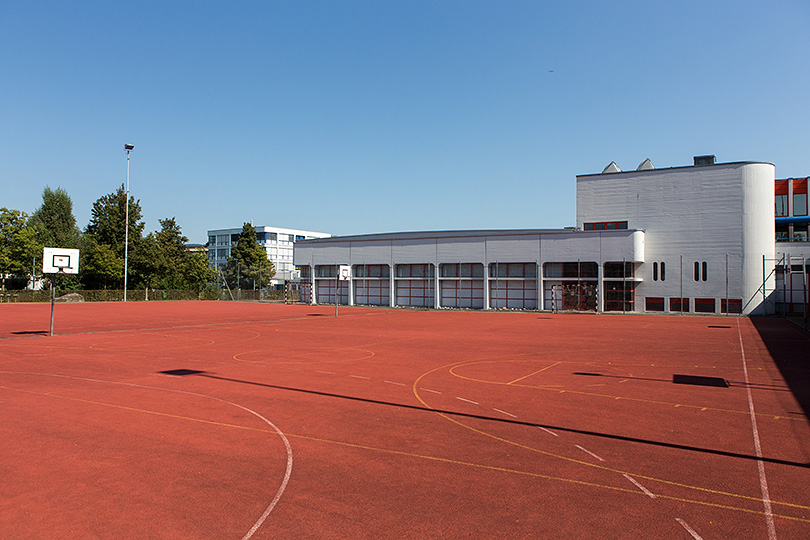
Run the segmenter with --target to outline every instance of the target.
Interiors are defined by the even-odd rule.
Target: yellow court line
[[[583,481],[570,478],[558,477],[513,469],[419,454],[320,438],[309,436],[283,433],[288,437],[398,455],[483,469],[569,483],[639,495],[644,494],[637,490]],[[275,431],[264,428],[257,428],[161,412],[96,401],[50,393],[19,389],[0,385],[1,389],[12,390],[37,395],[64,399],[113,408],[225,427],[277,435]],[[708,502],[688,499],[655,493],[658,498],[760,515],[764,515],[764,511],[760,511]],[[700,489],[716,494],[733,496],[758,501],[759,499],[689,486],[681,485],[681,487]],[[771,514],[775,517],[791,520],[810,523],[810,519],[778,514]],[[810,507],[795,504],[772,501],[772,503],[803,509],[810,509]],[[634,474],[637,478],[656,480],[652,478]],[[613,470],[605,467],[596,467],[611,471]]]
[[[443,413],[436,410],[425,402],[419,394],[417,386],[424,377],[436,371],[448,368],[456,364],[447,364],[433,369],[419,376],[413,384],[412,390],[417,400],[427,408],[432,410],[438,415],[453,423],[482,435],[507,444],[551,457],[597,469],[620,474],[629,474],[635,477],[682,488],[695,490],[718,495],[722,495],[760,502],[761,498],[726,492],[681,483],[650,476],[643,475],[636,472],[617,469],[588,462],[542,450],[509,440],[483,431],[463,423]],[[771,501],[772,504],[776,504],[810,510],[810,506],[801,505],[790,503]]]
[[[559,361],[546,367],[522,377],[508,383],[507,384],[507,385],[511,385],[525,379],[542,372],[555,366],[560,364],[561,362]]]

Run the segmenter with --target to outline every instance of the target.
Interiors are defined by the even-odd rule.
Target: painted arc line
[[[776,540],[776,535],[775,526],[764,467],[762,452],[758,431],[748,372],[747,365],[740,326],[738,318],[737,326],[744,377],[746,388],[753,436],[756,454],[758,458],[757,463],[762,497],[765,513],[769,540]]]
[[[575,447],[588,454],[600,461],[604,461],[604,459],[592,452],[586,449],[579,445],[574,445]]]
[[[215,397],[197,393],[173,389],[169,389],[138,384],[64,375],[43,373],[0,371],[0,373],[9,374],[53,377],[98,383],[125,386],[144,389],[170,392],[209,399],[236,407],[252,414],[270,426],[280,437],[284,443],[287,455],[287,462],[284,477],[274,497],[259,518],[241,540],[249,540],[262,525],[280,500],[290,480],[293,462],[292,449],[288,439],[276,425],[258,413],[244,406]]]
[[[656,498],[656,496],[651,492],[630,476],[626,474],[622,475],[637,487],[643,492],[651,498]]]
[[[696,540],[703,540],[701,536],[688,525],[684,520],[680,518],[676,518],[676,520],[692,537]]]
[[[479,403],[462,397],[456,397],[456,399],[464,401],[472,404],[479,405]]]

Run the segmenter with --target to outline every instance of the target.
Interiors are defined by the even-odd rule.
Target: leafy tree
[[[140,205],[131,195],[127,201],[126,192],[123,183],[115,192],[99,198],[93,205],[91,212],[91,218],[85,232],[92,237],[99,244],[107,245],[117,254],[124,255],[126,213],[127,203],[129,206],[129,251],[132,252],[133,248],[141,238],[145,224],[141,221],[142,213]]]
[[[246,285],[250,288],[255,284],[267,285],[275,274],[274,264],[267,257],[267,253],[258,243],[253,225],[249,223],[245,223],[235,246],[231,248],[231,253],[223,273],[231,287],[242,287]]]
[[[42,197],[43,201],[41,206],[32,214],[29,220],[30,225],[37,228],[37,237],[38,243],[45,247],[69,248],[73,249],[78,248],[81,233],[76,224],[76,220],[73,214],[73,204],[67,192],[61,188],[54,190],[47,186],[43,192]]]
[[[165,268],[164,258],[158,246],[153,233],[152,232],[138,242],[137,249],[130,250],[129,259],[129,283],[132,288],[161,288],[159,284]]]
[[[205,254],[188,251],[185,245],[188,240],[182,232],[174,217],[160,220],[161,230],[146,236],[138,245],[135,254],[130,258],[136,286],[163,289],[185,289],[200,292],[216,277],[215,271],[210,268]]]
[[[116,253],[110,245],[98,243],[92,236],[86,235],[82,243],[80,268],[83,285],[88,289],[106,288],[110,286],[118,287],[122,282],[123,278],[124,262],[123,257]]]
[[[27,224],[28,217],[26,213],[16,210],[10,210],[6,208],[0,208],[0,289],[5,291],[6,275],[13,275],[30,276],[38,249],[35,237],[35,229]]]
[[[216,272],[209,264],[206,254],[202,252],[187,251],[182,269],[182,273],[184,281],[184,289],[196,291],[198,294],[206,288],[206,286],[216,278]]]

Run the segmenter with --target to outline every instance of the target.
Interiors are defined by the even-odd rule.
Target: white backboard
[[[79,270],[79,249],[50,248],[46,247],[43,251],[43,274],[50,274],[59,273],[70,274],[78,274]]]
[[[340,265],[338,269],[338,275],[340,281],[351,281],[351,266],[347,265]]]

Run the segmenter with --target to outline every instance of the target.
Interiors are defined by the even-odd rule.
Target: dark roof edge
[[[756,161],[740,161],[736,162],[732,162],[716,163],[712,165],[704,165],[700,166],[690,165],[640,170],[634,170],[606,173],[596,173],[577,175],[576,179],[583,178],[609,176],[619,175],[640,174],[651,174],[660,171],[667,171],[691,169],[703,169],[727,166],[751,165],[758,164],[776,166],[772,163]]]
[[[364,240],[369,241],[398,240],[424,238],[452,238],[494,236],[513,236],[547,234],[559,234],[572,233],[581,234],[604,233],[624,233],[636,231],[642,229],[624,229],[605,231],[584,231],[574,228],[564,228],[562,229],[510,229],[476,230],[425,231],[393,232],[343,236],[334,236],[327,238],[316,238],[297,241],[295,244],[340,242]]]

